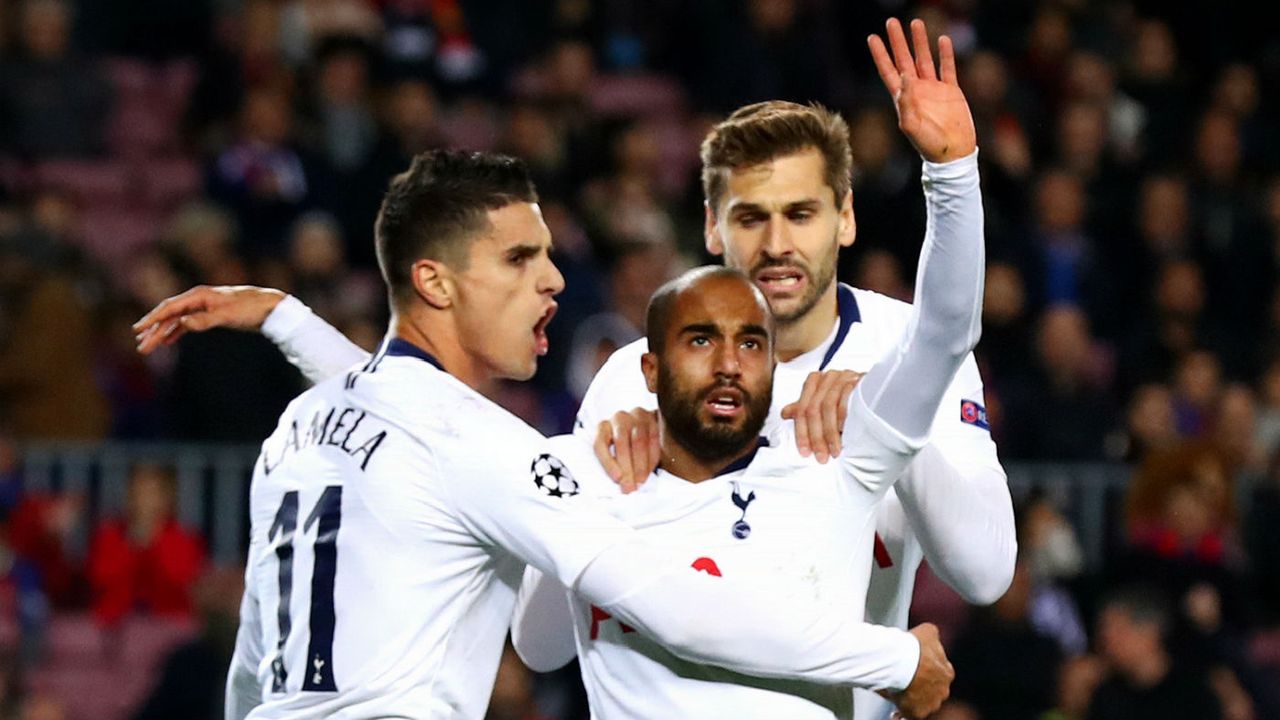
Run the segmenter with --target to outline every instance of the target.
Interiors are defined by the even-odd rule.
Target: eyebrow
[[[700,334],[719,335],[723,334],[719,326],[712,323],[694,323],[682,327],[679,332],[681,334]],[[766,327],[756,324],[748,324],[743,326],[738,333],[740,335],[756,335],[765,337],[769,336]]]
[[[706,334],[717,335],[721,334],[719,327],[712,323],[694,323],[685,326],[680,329],[679,334]]]
[[[531,243],[520,243],[507,248],[504,253],[507,257],[533,257],[539,254],[545,246]],[[546,250],[550,253],[552,249],[550,246],[546,246]]]
[[[785,204],[782,209],[783,212],[798,210],[809,210],[811,211],[819,209],[821,205],[821,201],[814,198],[806,198]],[[758,203],[742,203],[733,206],[729,210],[729,215],[734,216],[753,213],[770,214],[768,210],[762,205]]]

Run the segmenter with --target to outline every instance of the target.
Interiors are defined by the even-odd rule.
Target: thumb
[[[210,312],[205,312],[191,315],[185,315],[179,318],[178,322],[183,329],[193,332],[200,332],[217,327],[221,324],[221,319],[216,313]]]
[[[780,414],[783,419],[794,419],[798,404],[793,402],[783,407]]]

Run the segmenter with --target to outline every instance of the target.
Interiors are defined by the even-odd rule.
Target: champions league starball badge
[[[543,453],[532,462],[531,469],[535,484],[541,492],[551,497],[566,497],[577,495],[579,491],[578,484],[561,461],[557,458],[549,454]]]
[[[737,482],[732,482],[732,500],[735,506],[739,508],[742,512],[742,516],[732,525],[731,532],[734,538],[742,540],[748,538],[751,533],[751,526],[746,522],[745,517],[748,507],[755,499],[755,494],[752,490],[745,499],[740,494]]]

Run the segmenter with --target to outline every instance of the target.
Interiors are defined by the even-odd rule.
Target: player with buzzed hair
[[[637,492],[625,495],[587,444],[572,436],[553,438],[548,456],[581,493],[602,498],[610,512],[703,572],[723,577],[769,577],[780,589],[855,613],[864,605],[873,562],[876,509],[886,490],[925,443],[940,396],[978,338],[984,268],[981,205],[976,173],[951,173],[935,168],[933,192],[950,195],[955,218],[942,220],[927,235],[910,332],[901,339],[895,361],[877,364],[848,399],[843,446],[832,464],[823,464],[796,452],[792,423],[781,423],[761,438],[772,400],[775,359],[773,314],[760,289],[742,271],[725,267],[695,269],[662,286],[651,300],[647,316],[648,349],[640,359],[646,387],[657,396],[660,430],[658,467]],[[512,636],[520,656],[535,670],[554,670],[578,656],[594,717],[608,720],[689,717],[779,718],[825,720],[853,717],[853,695],[841,689],[794,681],[763,681],[680,659],[579,594],[569,591],[533,568],[524,575]],[[936,709],[924,683],[902,684],[905,671],[887,687],[867,684],[895,701],[903,717],[925,717]],[[923,649],[936,642],[936,627],[914,628]],[[906,690],[887,692],[895,683]]]
[[[821,458],[839,453],[841,418],[820,408],[843,408],[842,402],[822,402],[824,396],[847,397],[857,377],[879,362],[890,361],[911,320],[907,304],[834,282],[836,253],[853,242],[856,230],[849,184],[848,135],[842,119],[819,108],[776,102],[743,109],[715,129],[704,146],[704,190],[707,194],[706,243],[730,265],[747,271],[778,316],[774,419],[785,414],[796,417],[798,443]],[[938,406],[929,441],[880,505],[866,616],[869,621],[905,627],[917,566],[927,556],[933,571],[971,602],[988,603],[1001,596],[1011,580],[1015,549],[1011,501],[986,421],[981,378],[971,355],[964,360]],[[189,332],[220,326],[262,329],[312,380],[328,377],[365,354],[291,297],[255,288],[199,288],[162,303],[138,323],[144,353]],[[972,121],[956,80],[950,40],[939,40],[940,66],[935,70],[922,23],[911,24],[914,58],[900,23],[888,21],[888,47],[878,38],[869,39],[875,64],[897,107],[900,128],[927,161],[963,166],[976,174]],[[582,434],[592,440],[603,431],[602,458],[628,490],[656,464],[657,435],[613,413],[636,406],[653,409],[657,402],[637,370],[646,346],[643,341],[618,351],[593,382],[579,414]],[[859,695],[859,717],[886,717],[893,707],[873,695]],[[948,217],[947,196],[940,192],[937,219]],[[616,461],[603,446],[613,440],[616,424]],[[787,404],[804,396],[805,402],[787,412]]]
[[[564,280],[550,259],[551,239],[523,162],[502,156],[436,150],[416,157],[410,169],[392,180],[375,227],[376,248],[393,312],[387,338],[377,354],[295,398],[261,448],[250,492],[250,542],[236,651],[228,674],[226,718],[483,718],[526,563],[691,662],[718,665],[757,677],[809,681],[837,687],[929,685],[932,700],[940,702],[950,684],[950,665],[936,653],[923,654],[920,640],[895,628],[874,628],[805,598],[783,598],[767,579],[707,577],[579,496],[568,476],[551,481],[538,465],[548,460],[544,437],[487,398],[501,379],[528,380],[547,347],[545,331]]]

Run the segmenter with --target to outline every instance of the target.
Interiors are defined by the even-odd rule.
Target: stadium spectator
[[[1155,590],[1139,586],[1118,590],[1105,602],[1099,615],[1097,633],[1099,651],[1109,667],[1109,675],[1094,692],[1087,716],[1089,720],[1152,720],[1182,717],[1212,720],[1222,717],[1221,708],[1205,677],[1185,669],[1168,651],[1165,641],[1173,620],[1167,601]]]
[[[1100,460],[1107,456],[1107,438],[1115,430],[1116,410],[1106,392],[1105,363],[1101,362],[1084,313],[1076,307],[1061,305],[1047,310],[1041,320],[1036,340],[1037,366],[1031,379],[1004,394],[1009,416],[1018,420],[1008,423],[1002,451],[1010,457],[1031,459],[1080,460]]]
[[[242,248],[252,256],[278,253],[282,246],[286,229],[300,212],[311,188],[302,159],[292,144],[293,114],[288,94],[280,88],[258,87],[248,91],[241,108],[239,136],[217,157],[211,170],[209,189],[212,197],[233,210],[238,220],[244,241]]]
[[[93,377],[91,310],[69,279],[51,269],[52,247],[48,238],[36,230],[25,229],[0,236],[0,313],[5,330],[0,335],[0,403],[11,431],[18,440],[44,439],[89,440],[104,438],[109,428],[109,409]]]
[[[193,586],[204,566],[204,542],[194,531],[182,526],[175,517],[176,499],[176,480],[172,468],[156,463],[138,463],[131,469],[123,517],[103,521],[94,531],[87,560],[87,570],[92,590],[91,610],[95,619],[106,628],[116,625],[136,611],[149,616],[190,617],[194,611]]]
[[[99,65],[77,56],[71,43],[74,5],[66,0],[25,0],[20,7],[20,57],[0,65],[0,148],[31,161],[62,157],[81,157],[101,154],[104,149],[104,125],[101,121],[110,106],[111,97]]]

